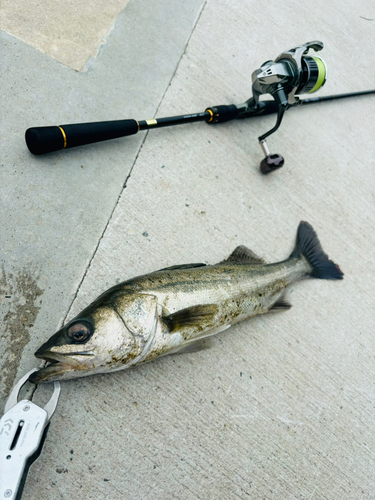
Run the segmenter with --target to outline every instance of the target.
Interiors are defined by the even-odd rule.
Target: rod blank
[[[140,130],[144,130],[201,121],[205,121],[210,124],[220,123],[239,118],[259,117],[278,112],[278,106],[275,100],[259,101],[256,109],[246,110],[246,105],[238,106],[233,104],[209,107],[204,112],[200,113],[139,121],[133,119],[52,126],[29,128],[25,134],[26,143],[31,153],[39,155],[59,150],[136,134]],[[359,92],[304,99],[294,106],[311,104],[320,102],[375,93],[375,89]]]

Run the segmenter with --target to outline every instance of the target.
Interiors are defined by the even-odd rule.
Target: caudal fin
[[[343,274],[338,265],[331,261],[323,250],[315,231],[309,223],[302,221],[299,225],[297,233],[297,238],[296,247],[290,257],[304,256],[312,268],[310,276],[321,279],[343,279]]]

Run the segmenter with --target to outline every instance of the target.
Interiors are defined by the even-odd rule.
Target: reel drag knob
[[[281,155],[277,154],[269,154],[264,158],[260,164],[260,169],[261,173],[265,175],[270,173],[280,168],[284,165],[284,159]]]

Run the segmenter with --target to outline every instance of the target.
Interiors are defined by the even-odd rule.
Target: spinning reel
[[[300,99],[298,95],[305,93],[314,93],[324,85],[327,75],[326,65],[320,57],[308,55],[310,48],[317,52],[323,49],[323,43],[319,41],[312,41],[284,52],[273,61],[267,61],[252,74],[252,88],[253,96],[242,105],[222,105],[207,108],[204,112],[200,113],[138,121],[134,119],[31,128],[26,131],[25,137],[27,145],[31,153],[38,155],[59,150],[135,134],[139,131],[162,127],[201,121],[205,121],[210,124],[222,123],[233,119],[257,117],[277,112],[277,121],[273,128],[258,138],[260,144],[266,156],[260,165],[260,169],[263,174],[267,174],[282,167],[285,159],[279,154],[271,154],[265,140],[279,128],[285,112],[288,108],[330,100],[375,93],[373,90],[304,99]],[[259,97],[264,94],[270,94],[274,100],[260,101]]]
[[[311,47],[316,52],[323,49],[323,42],[313,41],[284,52],[273,61],[267,61],[258,69],[252,73],[252,88],[253,96],[245,104],[243,108],[239,107],[239,118],[243,117],[252,116],[256,113],[262,113],[262,109],[266,108],[267,104],[259,101],[259,96],[263,94],[270,94],[274,99],[277,106],[277,120],[274,128],[257,138],[266,156],[260,167],[262,173],[268,173],[283,166],[284,158],[278,154],[271,154],[265,140],[279,128],[285,112],[288,108],[300,104],[298,94],[313,93],[320,89],[326,81],[327,71],[324,61],[319,56],[307,56]]]

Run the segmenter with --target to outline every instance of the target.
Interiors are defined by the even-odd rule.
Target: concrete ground
[[[261,153],[256,138],[274,124],[275,116],[211,126],[202,123],[138,133],[131,137],[35,157],[25,148],[24,133],[28,127],[127,118],[143,119],[203,111],[209,105],[240,103],[251,97],[251,72],[286,49],[311,40],[322,40],[326,46],[322,54],[330,73],[319,96],[374,88],[375,72],[373,49],[375,9],[372,1],[261,2],[232,0],[162,0],[39,2],[4,1],[0,7],[1,128],[0,185],[1,219],[0,241],[1,405],[17,379],[39,363],[32,353],[64,322],[111,285],[134,276],[178,263],[222,261],[238,245],[243,243],[270,262],[286,258],[292,250],[299,220],[308,220],[316,230],[324,248],[346,274],[343,282],[312,280],[293,285],[288,296],[294,307],[288,312],[254,318],[218,335],[210,351],[167,357],[132,370],[63,382],[60,400],[42,454],[29,471],[23,499],[261,499],[375,499],[374,220],[375,96],[367,96],[288,111],[280,130],[268,140],[271,150],[287,158],[284,168],[265,178],[259,172]],[[49,386],[37,390],[50,393]]]

